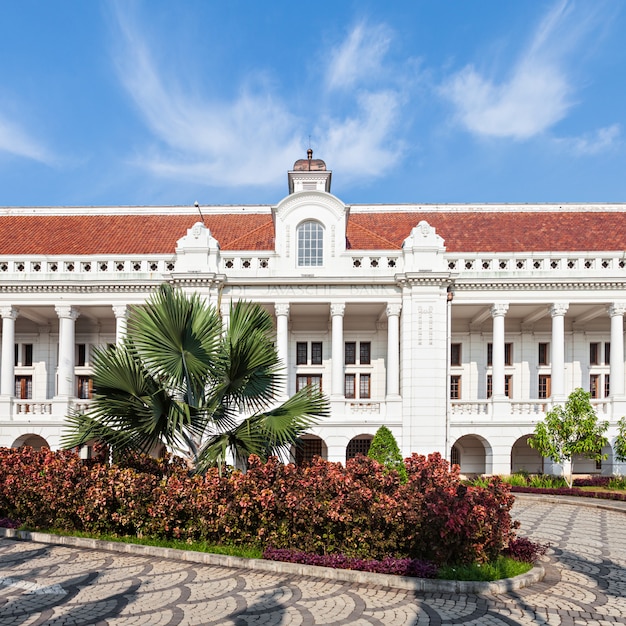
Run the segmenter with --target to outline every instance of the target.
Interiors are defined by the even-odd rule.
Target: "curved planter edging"
[[[521,589],[544,579],[545,572],[542,566],[536,566],[527,573],[511,578],[488,582],[476,581],[460,581],[417,578],[308,565],[239,557],[136,544],[112,542],[88,538],[55,535],[46,533],[0,528],[0,537],[12,538],[39,543],[43,543],[154,557],[231,568],[245,569],[318,578],[329,580],[382,586],[390,588],[435,593],[490,594],[500,594]]]

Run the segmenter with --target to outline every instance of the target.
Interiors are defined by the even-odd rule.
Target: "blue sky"
[[[69,205],[236,204],[276,204],[287,192],[286,173],[310,145],[333,172],[333,192],[347,203],[532,202],[626,202],[626,5],[618,0],[571,1],[465,0],[359,0],[328,3],[184,0],[65,1],[20,0],[0,6],[0,205]]]

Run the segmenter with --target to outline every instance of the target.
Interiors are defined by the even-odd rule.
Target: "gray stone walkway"
[[[626,624],[626,516],[624,512],[540,501],[525,497],[515,504],[514,517],[521,521],[524,534],[553,545],[543,564],[547,572],[544,581],[512,593],[490,596],[414,592],[377,586],[194,564],[157,558],[2,539],[0,543],[0,626],[37,625],[166,625],[189,624],[260,625],[369,624],[389,626],[409,624],[422,625],[467,624],[482,625],[548,624],[556,626]]]

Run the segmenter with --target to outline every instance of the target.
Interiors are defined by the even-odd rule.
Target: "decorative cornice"
[[[497,291],[521,291],[572,290],[578,291],[595,290],[626,290],[626,281],[602,281],[566,282],[542,281],[532,282],[528,281],[524,282],[500,282],[496,281],[480,282],[468,282],[457,279],[455,283],[455,291],[478,291],[482,290]]]

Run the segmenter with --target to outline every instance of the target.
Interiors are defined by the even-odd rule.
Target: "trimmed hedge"
[[[252,456],[246,474],[234,470],[221,476],[215,469],[203,475],[191,475],[182,463],[160,463],[139,459],[130,460],[131,467],[83,462],[71,452],[35,451],[28,449],[0,449],[0,516],[21,520],[28,527],[70,530],[131,536],[145,536],[294,550],[320,555],[330,554],[359,559],[419,559],[437,564],[485,562],[495,559],[515,536],[510,511],[514,499],[507,484],[494,477],[485,488],[461,485],[458,466],[451,469],[438,453],[426,457],[415,454],[406,460],[407,483],[401,484],[395,471],[388,472],[377,461],[361,456],[347,462],[346,466],[317,459],[306,468],[283,464],[273,459],[264,464]]]

